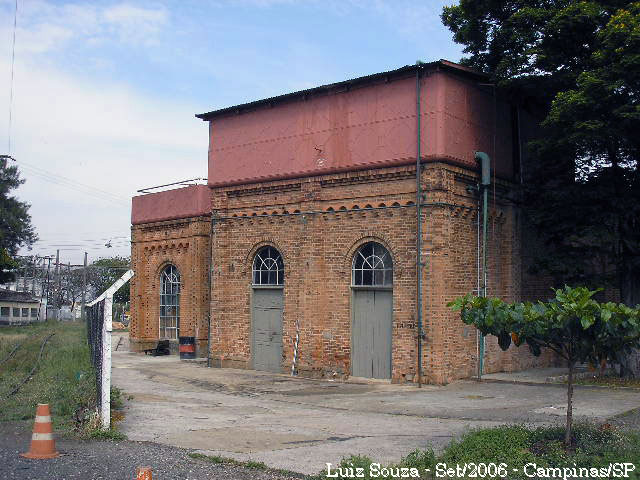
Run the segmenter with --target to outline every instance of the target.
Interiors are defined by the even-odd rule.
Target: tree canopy
[[[543,111],[538,139],[527,146],[531,155],[524,200],[528,217],[549,249],[538,259],[537,266],[553,275],[557,284],[568,282],[597,286],[610,285],[618,288],[624,303],[634,306],[640,302],[640,175],[638,168],[640,153],[640,46],[640,2],[613,0],[461,0],[459,4],[443,8],[442,21],[454,33],[454,40],[464,45],[467,56],[462,62],[490,74],[500,90],[510,98],[536,102]]]
[[[113,256],[115,257],[101,258],[91,263],[88,270],[88,284],[94,296],[99,295],[107,289],[121,277],[130,267],[130,257]],[[114,296],[115,303],[125,303],[130,301],[130,282],[127,282],[124,286],[117,291]]]
[[[34,228],[31,223],[31,217],[28,212],[30,204],[20,201],[10,193],[26,181],[20,177],[17,167],[13,165],[9,165],[6,157],[0,156],[0,283],[11,281],[15,277],[13,272],[17,265],[13,258],[22,246],[31,246],[37,239]]]

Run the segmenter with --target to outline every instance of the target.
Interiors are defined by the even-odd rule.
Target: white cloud
[[[168,13],[164,8],[158,9],[152,9],[142,8],[127,4],[120,4],[106,9],[101,13],[105,24],[114,29],[123,43],[135,44],[152,42],[160,31],[168,22]]]
[[[16,48],[18,55],[25,55],[42,54],[55,49],[59,48],[74,37],[74,33],[71,29],[52,24],[39,24],[32,29],[18,28],[16,32],[16,37],[17,41]]]
[[[164,7],[148,8],[123,3],[104,7],[83,3],[59,5],[47,2],[34,0],[33,2],[24,2],[19,4],[16,50],[21,55],[41,54],[51,51],[62,51],[72,42],[85,42],[96,44],[116,41],[129,46],[147,46],[153,44],[160,38],[162,31],[169,23],[169,13]],[[3,31],[12,29],[12,22],[5,22]],[[13,18],[13,7],[7,7],[6,11],[10,12]]]
[[[124,199],[130,198],[140,188],[189,178],[206,176],[208,135],[206,124],[193,117],[197,110],[194,106],[166,100],[150,98],[123,86],[92,83],[53,68],[18,62],[16,66],[16,78],[13,121],[12,154],[18,160],[115,194]],[[129,202],[111,202],[77,187],[47,182],[27,167],[21,171],[28,182],[18,190],[18,196],[32,205],[30,210],[39,235],[46,242],[53,238],[75,239],[77,232],[99,232],[105,237],[127,234],[130,224]],[[90,254],[126,253],[127,249],[121,246],[120,250],[91,250]],[[79,261],[82,251],[70,252],[66,255],[72,262]],[[7,96],[0,97],[0,111],[7,111]],[[0,131],[7,132],[6,116],[0,118]],[[36,252],[46,254],[52,250],[39,245]],[[0,63],[0,70],[8,69],[7,63]]]

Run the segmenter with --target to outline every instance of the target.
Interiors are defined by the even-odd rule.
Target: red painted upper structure
[[[421,146],[423,159],[447,160],[475,167],[474,150],[485,151],[494,159],[498,175],[513,177],[510,107],[505,103],[494,99],[492,87],[486,83],[488,78],[463,66],[442,60],[437,62],[405,67],[391,71],[197,115],[210,123],[208,182],[210,186],[230,185],[411,163],[415,163],[417,138],[416,75],[420,74]]]
[[[210,214],[211,211],[209,189],[206,185],[193,185],[191,186],[155,193],[145,194],[133,197],[132,202],[132,216],[131,220],[133,225],[165,220],[169,220],[192,217]]]
[[[483,151],[490,155],[495,173],[503,178],[513,178],[519,166],[514,160],[514,114],[510,105],[496,97],[487,76],[457,64],[441,60],[436,62],[412,66],[214,111],[195,116],[209,122],[208,183],[210,187],[243,184],[345,171],[415,163],[417,148],[417,77],[420,85],[420,131],[421,153],[424,161],[446,161],[475,168],[474,151]],[[198,186],[133,197],[132,223],[136,224],[201,215],[210,213],[208,187]],[[518,134],[528,138],[535,133],[524,122]]]

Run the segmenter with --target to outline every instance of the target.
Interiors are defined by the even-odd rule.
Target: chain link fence
[[[97,411],[101,412],[103,407],[102,403],[103,365],[103,355],[104,315],[105,300],[104,299],[92,305],[86,307],[86,314],[87,338],[90,351],[91,361],[95,369]]]
[[[94,300],[85,306],[87,321],[87,336],[92,361],[96,374],[97,411],[101,420],[102,428],[106,430],[110,428],[110,414],[111,366],[111,341],[113,306],[113,296],[135,273],[129,269],[125,274]]]

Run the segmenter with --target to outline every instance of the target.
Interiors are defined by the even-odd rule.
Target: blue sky
[[[11,154],[18,160],[27,182],[17,194],[30,203],[34,223],[41,239],[31,253],[50,254],[62,244],[64,261],[78,262],[86,249],[91,259],[114,254],[128,254],[127,238],[130,224],[130,198],[138,188],[206,175],[207,129],[193,114],[262,98],[399,67],[419,60],[459,59],[462,53],[438,18],[443,6],[455,1],[361,0],[239,0],[127,2],[18,0]],[[7,151],[12,28],[14,0],[0,0],[0,153]],[[103,240],[111,238],[114,248],[105,249]]]

